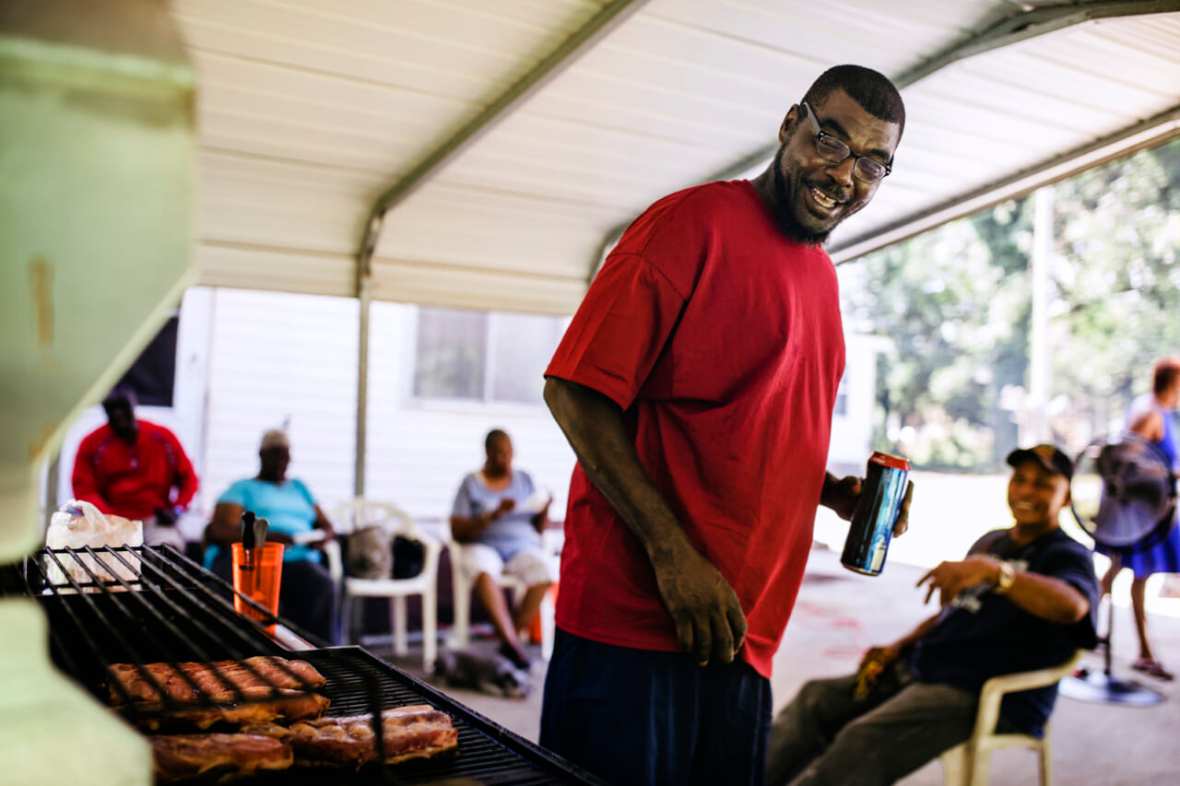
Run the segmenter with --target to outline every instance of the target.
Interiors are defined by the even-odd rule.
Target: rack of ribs
[[[289,727],[267,724],[248,728],[243,731],[271,736],[290,744],[294,752],[296,765],[309,767],[340,766],[358,767],[376,761],[377,757],[371,714],[342,717],[328,717],[292,723]],[[384,710],[382,714],[385,764],[394,764],[416,758],[430,758],[457,751],[458,735],[450,716],[427,705],[414,705]]]
[[[110,666],[110,675],[135,702],[161,702],[161,696],[142,672],[147,671],[163,688],[169,699],[178,704],[192,704],[207,699],[215,703],[226,703],[240,700],[231,685],[247,698],[260,698],[270,696],[273,688],[302,691],[321,687],[326,684],[326,678],[308,662],[271,656],[255,656],[242,661],[226,660],[203,663],[193,662],[145,664],[142,668],[133,664],[117,663]],[[122,695],[112,683],[109,687],[111,703],[117,706],[122,703]],[[181,672],[188,676],[197,688],[182,676]]]
[[[320,717],[331,703],[325,696],[306,689],[323,687],[327,680],[309,662],[257,655],[243,662],[228,660],[205,663],[149,663],[141,667],[131,664],[113,664],[110,668],[109,700],[116,708],[134,710],[134,719],[138,725],[151,731],[175,727],[207,729],[219,722],[238,726],[265,723],[278,719],[299,720]],[[173,705],[167,706],[144,672],[153,676]],[[116,688],[115,681],[132,700],[130,707],[123,703],[123,694]]]
[[[155,765],[155,773],[159,782],[169,782],[193,778],[215,771],[221,776],[232,777],[251,775],[261,770],[285,770],[294,763],[291,746],[273,737],[249,734],[183,734],[150,737]]]

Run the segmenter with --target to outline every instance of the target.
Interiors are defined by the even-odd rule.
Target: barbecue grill
[[[316,690],[330,699],[329,717],[370,713],[379,725],[381,709],[426,703],[452,716],[460,737],[457,756],[402,764],[392,768],[369,767],[354,775],[338,770],[294,769],[254,776],[238,782],[280,784],[377,783],[573,784],[598,783],[597,779],[503,728],[420,681],[357,647],[314,647],[294,653],[278,645],[265,629],[270,624],[290,625],[288,621],[268,615],[256,622],[233,611],[232,587],[170,547],[107,547],[98,549],[43,549],[4,571],[0,584],[5,594],[33,596],[44,608],[50,622],[51,658],[101,702],[108,703],[112,692],[121,693],[123,709],[133,721],[139,711],[119,681],[110,678],[113,663],[134,664],[172,709],[177,706],[145,667],[148,663],[210,662],[227,659],[239,661],[258,655],[293,657],[309,662],[327,678],[327,685]],[[201,696],[195,706],[214,706],[214,700],[189,678],[189,685]],[[233,682],[222,677],[226,688],[236,688]],[[238,694],[241,704],[251,700]]]

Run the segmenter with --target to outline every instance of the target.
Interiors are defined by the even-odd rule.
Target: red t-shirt
[[[601,392],[621,406],[643,468],[668,501],[689,538],[733,586],[749,622],[743,658],[767,678],[801,582],[826,467],[832,416],[845,356],[836,274],[828,255],[820,248],[786,240],[748,180],[705,184],[670,195],[654,204],[629,227],[594,280],[545,373]],[[556,622],[574,635],[617,646],[660,651],[678,650],[673,623],[663,604],[645,551],[611,506],[577,465],[571,480]]]
[[[104,512],[135,520],[151,519],[158,508],[188,507],[198,487],[197,477],[189,459],[175,435],[165,427],[139,419],[137,442],[133,445],[117,437],[107,424],[83,438],[76,455],[72,477],[73,492],[77,499],[91,502]]]

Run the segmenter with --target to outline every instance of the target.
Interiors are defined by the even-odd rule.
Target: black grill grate
[[[409,763],[396,770],[395,783],[424,784],[449,779],[469,779],[481,784],[552,784],[597,783],[589,775],[576,773],[570,765],[526,741],[427,685],[390,666],[359,647],[340,647],[300,653],[329,679],[328,691],[333,702],[328,715],[345,715],[364,712],[366,704],[365,674],[375,677],[386,707],[427,703],[451,715],[459,732],[459,754],[453,761]],[[328,784],[333,779],[316,779],[319,774],[310,772],[303,783]]]
[[[316,690],[330,699],[329,716],[372,713],[378,725],[381,709],[425,702],[453,716],[459,735],[459,754],[447,759],[406,763],[390,769],[371,767],[354,774],[334,769],[292,769],[235,781],[239,783],[294,784],[364,783],[545,784],[598,783],[596,779],[501,727],[427,685],[357,647],[324,648],[291,652],[280,647],[262,627],[275,621],[314,641],[285,620],[270,617],[257,624],[233,611],[231,586],[168,547],[42,550],[0,577],[5,593],[22,592],[40,600],[50,620],[51,654],[57,664],[105,703],[110,685],[128,705],[131,697],[110,675],[112,663],[134,663],[170,707],[177,706],[143,665],[161,662],[240,660],[257,655],[275,655],[309,661],[326,677],[327,685]],[[184,678],[203,700],[185,707],[213,705],[192,679]],[[218,674],[221,685],[243,699],[235,683]],[[251,669],[256,677],[274,687],[263,675]],[[286,673],[308,687],[296,673]],[[384,735],[376,735],[379,748]]]

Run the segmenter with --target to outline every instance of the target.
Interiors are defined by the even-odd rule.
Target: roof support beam
[[[366,276],[379,236],[383,219],[387,212],[403,201],[458,156],[486,134],[643,6],[648,0],[610,0],[585,24],[450,137],[444,140],[407,173],[380,195],[371,209],[358,255],[358,277]]]
[[[1086,145],[1055,156],[1010,176],[866,234],[835,245],[829,249],[829,255],[839,265],[948,222],[1010,199],[1022,196],[1042,187],[1143,149],[1157,146],[1180,134],[1180,104],[1166,111],[1133,126]]]
[[[893,78],[894,84],[901,90],[960,60],[1079,24],[1100,19],[1124,17],[1180,11],[1180,0],[1083,0],[1075,2],[1029,8],[986,26],[965,40],[949,46]],[[724,168],[704,178],[700,182],[732,179],[771,159],[778,149],[777,142],[751,151]],[[624,224],[611,229],[603,239],[607,248],[615,242],[625,228]],[[600,257],[591,261],[587,280],[592,279],[599,266]]]
[[[358,336],[359,340],[354,467],[354,494],[361,498],[365,493],[367,443],[368,355],[370,316],[372,297],[372,261],[386,214],[497,125],[643,6],[648,0],[609,0],[592,18],[452,135],[444,140],[409,171],[381,194],[372,207],[364,226],[364,232],[357,254],[355,272],[355,295],[359,301]]]
[[[899,75],[894,81],[900,89],[913,84],[947,66],[960,60],[1079,24],[1101,19],[1173,12],[1180,10],[1180,0],[1084,0],[1065,4],[1035,7],[1005,18],[983,29],[968,40],[948,47]]]

